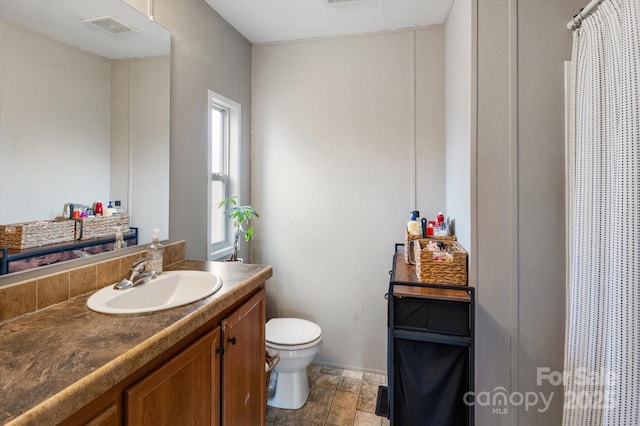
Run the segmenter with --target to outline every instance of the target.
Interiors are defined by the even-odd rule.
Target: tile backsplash
[[[20,282],[0,288],[0,323],[15,317],[45,308],[50,305],[62,302],[79,295],[95,291],[107,285],[118,282],[129,275],[132,262],[146,254],[145,248],[141,247],[139,252],[80,267],[73,268],[34,279]],[[167,266],[185,259],[185,241],[180,241],[165,245],[163,266]]]

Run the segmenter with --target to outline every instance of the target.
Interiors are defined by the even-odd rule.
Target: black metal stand
[[[397,244],[387,297],[388,301],[388,389],[380,389],[379,401],[388,400],[387,416],[393,426],[441,426],[474,425],[473,391],[474,387],[474,319],[475,291],[474,287],[420,283],[415,276],[415,268],[404,263],[403,244]],[[377,407],[376,412],[385,412],[384,407]]]

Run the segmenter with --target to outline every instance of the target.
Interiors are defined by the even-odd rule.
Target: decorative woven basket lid
[[[283,345],[299,345],[311,342],[319,338],[322,333],[320,327],[311,321],[295,318],[273,318],[267,322],[265,332],[266,341],[274,344]]]

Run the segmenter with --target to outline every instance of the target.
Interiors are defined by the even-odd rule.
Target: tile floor
[[[312,364],[307,370],[310,388],[310,395],[305,405],[297,410],[286,410],[267,406],[266,426],[367,426],[372,425],[379,426],[390,425],[386,418],[375,415],[375,409],[378,389],[378,385],[384,385],[386,381],[386,376],[328,367]]]

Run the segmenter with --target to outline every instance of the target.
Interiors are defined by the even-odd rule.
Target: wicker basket
[[[117,229],[120,228],[123,232],[129,229],[129,215],[126,213],[122,214],[109,216],[101,216],[81,218],[76,219],[77,226],[75,231],[76,239],[85,240],[113,235],[115,234]]]
[[[455,241],[451,240],[440,240],[446,245],[446,251],[434,250],[430,250],[428,247],[429,242],[436,239],[420,239],[413,242],[415,257],[417,278],[420,282],[453,285],[467,285],[467,254],[463,247]]]
[[[269,393],[269,385],[272,371],[278,363],[280,359],[279,354],[275,354],[271,357],[268,352],[265,351],[265,369],[266,391],[267,397]]]
[[[409,233],[405,227],[405,244],[404,256],[406,264],[415,264],[415,258],[413,246],[415,241],[424,238],[421,236],[413,235]],[[429,236],[428,238],[441,240],[446,241],[456,241],[455,235],[452,235],[444,237],[439,237]]]
[[[66,242],[74,240],[74,220],[63,220],[59,221],[49,220],[44,221],[39,221],[4,225],[0,225],[0,247],[4,247],[12,249],[23,249],[45,245]]]

